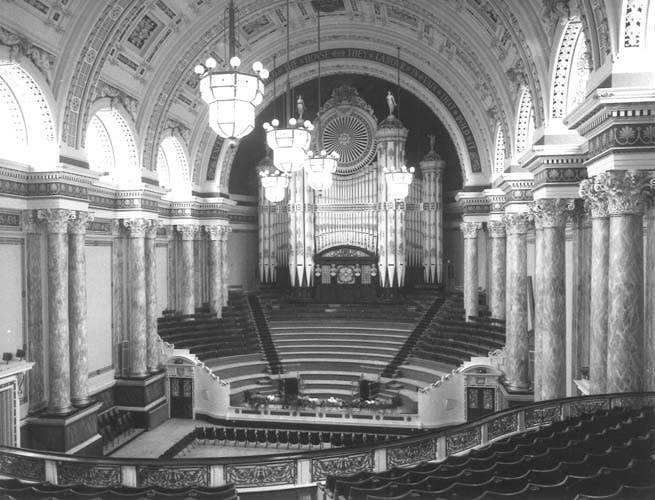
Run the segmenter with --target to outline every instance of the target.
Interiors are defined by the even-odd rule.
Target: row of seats
[[[240,445],[271,446],[301,447],[305,446],[310,448],[315,447],[321,448],[326,445],[333,447],[359,446],[373,444],[397,439],[401,436],[386,434],[378,434],[359,432],[318,431],[309,431],[274,429],[263,429],[220,427],[197,427],[192,434],[195,440],[200,441],[204,444],[218,444],[236,446]]]
[[[187,348],[200,359],[204,361],[242,354],[255,353],[259,351],[259,343],[254,325],[251,320],[245,296],[242,291],[230,291],[228,295],[228,305],[222,308],[222,317],[218,318],[207,311],[198,311],[193,315],[168,315],[158,319],[158,334],[163,340],[172,344],[177,348]]]
[[[325,487],[333,498],[342,497],[349,500],[376,500],[382,498],[404,499],[465,498],[493,499],[502,498],[573,498],[577,495],[596,496],[624,494],[644,498],[655,489],[655,462],[652,456],[655,449],[655,410],[650,408],[635,411],[621,409],[607,410],[515,435],[458,456],[452,456],[440,463],[427,462],[411,467],[397,467],[381,473],[363,472],[346,477],[328,476]]]
[[[192,486],[177,488],[168,488],[156,485],[144,487],[129,487],[125,486],[99,487],[79,484],[64,486],[51,484],[46,482],[40,483],[28,483],[15,479],[0,479],[0,498],[20,500],[57,500],[61,498],[87,498],[95,500],[123,500],[151,498],[151,499],[164,498],[168,500],[185,500],[191,498],[203,498],[219,500],[238,500],[236,489],[233,484],[215,487]]]
[[[125,438],[136,432],[134,417],[131,411],[121,411],[114,407],[98,415],[97,419],[98,429],[98,433],[102,436],[103,442],[103,449],[107,450],[113,447],[117,441],[125,441]]]

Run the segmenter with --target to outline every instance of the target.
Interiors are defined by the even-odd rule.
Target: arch
[[[517,115],[517,119],[515,131],[515,156],[518,158],[532,146],[532,141],[534,133],[534,109],[531,92],[527,87],[524,87],[521,93]]]
[[[481,158],[480,153],[493,149],[490,143],[493,139],[489,136],[489,143],[485,141],[486,137],[474,137],[473,129],[468,125],[467,119],[446,90],[441,87],[426,75],[422,73],[423,77],[419,78],[412,72],[401,71],[402,76],[401,83],[404,89],[414,93],[418,99],[422,100],[441,121],[449,133],[458,153],[464,186],[486,185],[489,181],[491,160],[488,154]],[[334,74],[362,74],[362,67],[357,57],[344,59],[335,57],[334,59],[323,59],[321,70],[324,77]],[[295,85],[299,85],[316,77],[316,67],[308,62],[313,59],[313,54],[307,54],[293,60],[291,78]],[[397,69],[391,64],[372,60],[367,67],[367,74],[374,76],[395,84],[397,77]],[[220,174],[220,188],[226,192],[234,154],[224,155],[224,162],[219,162]],[[268,88],[264,100],[258,109],[264,109],[272,100],[272,94]],[[273,74],[267,83],[270,85],[274,77],[280,78],[285,74],[285,67],[281,67]],[[488,129],[488,124],[478,123],[478,130]],[[402,66],[406,71],[410,68],[418,69],[401,61]],[[452,105],[459,111],[455,117],[452,112]],[[384,56],[396,60],[395,56]],[[207,165],[201,166],[206,171]],[[485,148],[479,143],[487,144]],[[225,143],[223,149],[229,148]]]
[[[582,23],[576,20],[570,20],[566,25],[562,33],[558,46],[551,83],[550,108],[549,115],[551,119],[562,120],[567,109],[568,101],[568,93],[573,65],[575,58],[575,50],[582,32]]]
[[[497,128],[495,144],[495,148],[494,165],[492,176],[492,180],[498,176],[503,174],[505,167],[505,150],[506,146],[504,133],[502,127],[503,126],[498,122]]]
[[[171,133],[162,140],[158,149],[157,162],[157,170],[160,186],[169,190],[166,198],[177,201],[190,199],[192,195],[190,176],[186,149],[180,139]]]
[[[109,99],[101,99],[86,128],[85,149],[88,155],[90,168],[105,175],[104,180],[114,184],[121,188],[133,188],[141,185],[141,170],[139,164],[135,139],[125,110],[121,112],[120,107],[111,105]]]
[[[0,150],[0,158],[19,163],[25,164],[39,170],[51,170],[57,165],[59,158],[59,151],[55,126],[49,103],[41,87],[31,73],[17,63],[0,61],[0,116],[4,116],[0,123],[0,137],[3,137],[3,146]]]

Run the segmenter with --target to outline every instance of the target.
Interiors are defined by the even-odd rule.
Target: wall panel
[[[96,376],[113,366],[112,355],[112,312],[111,303],[112,299],[111,286],[111,246],[107,244],[91,244],[86,245],[87,283],[87,317],[88,339],[88,364],[90,376]]]
[[[15,355],[17,348],[23,348],[24,342],[23,334],[24,328],[23,293],[23,241],[19,239],[0,239],[0,275],[2,279],[2,286],[0,286],[0,326],[0,353],[9,352]]]

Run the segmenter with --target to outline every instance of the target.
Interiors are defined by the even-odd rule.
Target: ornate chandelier
[[[254,129],[255,119],[255,108],[263,101],[264,87],[264,82],[270,74],[259,61],[255,62],[252,67],[254,74],[237,71],[242,62],[235,54],[236,37],[234,0],[231,0],[228,9],[229,33],[228,31],[229,62],[231,69],[216,71],[217,61],[211,57],[206,60],[204,64],[195,65],[194,72],[200,76],[199,85],[201,96],[209,107],[209,125],[218,135],[230,140],[235,140],[246,136]]]
[[[323,191],[329,189],[333,182],[333,174],[336,170],[339,154],[334,151],[329,154],[324,149],[316,156],[312,151],[308,152],[308,158],[305,164],[305,168],[308,174],[308,181],[311,187],[316,191]]]
[[[283,200],[286,194],[286,189],[289,183],[289,176],[286,174],[279,171],[270,171],[266,170],[260,173],[262,186],[264,189],[265,198],[270,202],[277,203]]]
[[[399,170],[384,169],[384,173],[388,191],[389,197],[395,200],[403,200],[407,197],[409,190],[409,186],[413,179],[413,175],[415,170],[414,167],[407,168],[406,166],[402,166]]]
[[[305,152],[309,149],[311,142],[311,133],[314,126],[307,120],[302,123],[302,114],[304,110],[304,104],[299,97],[298,109],[299,113],[299,121],[292,117],[288,121],[288,126],[284,128],[280,127],[280,120],[274,119],[269,125],[268,121],[262,125],[266,131],[267,144],[273,151],[273,162],[276,168],[282,172],[288,173],[302,169],[307,156]],[[290,54],[290,37],[289,0],[286,1],[287,32],[286,36],[287,64],[287,87],[286,91],[287,111],[291,105],[290,72],[291,68],[289,64]],[[289,111],[287,116],[291,115]]]
[[[332,175],[336,170],[339,155],[335,150],[329,153],[323,150],[317,155],[310,151],[307,154],[307,159],[305,164],[305,168],[308,174],[308,181],[311,187],[316,191],[321,191],[329,189],[332,184]],[[321,49],[320,38],[321,1],[317,2],[317,52],[320,54]],[[317,110],[320,106],[321,98],[321,59],[319,55],[318,62],[318,77]],[[315,142],[318,148],[320,137],[320,120],[317,115],[316,122],[317,126]]]

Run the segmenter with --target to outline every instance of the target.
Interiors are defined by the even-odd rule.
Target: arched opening
[[[15,64],[0,64],[0,114],[3,118],[0,122],[0,135],[3,139],[3,146],[0,150],[0,158],[19,163],[23,163],[39,170],[49,170],[55,167],[58,160],[58,147],[50,108],[40,87],[27,71]]]
[[[133,188],[141,183],[141,174],[139,166],[134,138],[128,124],[119,111],[114,108],[103,108],[94,114],[87,129],[86,142],[86,149],[91,169],[103,173],[106,181],[113,183],[122,188]]]
[[[188,163],[184,148],[179,139],[171,134],[163,139],[158,149],[157,162],[157,169],[160,186],[168,190],[166,197],[171,200],[187,200],[192,196]]]
[[[495,178],[499,176],[504,172],[505,166],[505,147],[506,147],[504,135],[501,124],[499,122],[497,125],[497,132],[496,134],[495,145],[494,166],[493,171],[492,178]]]
[[[532,97],[530,90],[526,87],[522,90],[517,116],[517,120],[515,134],[515,154],[517,158],[527,151],[532,146],[535,124],[534,109]]]

